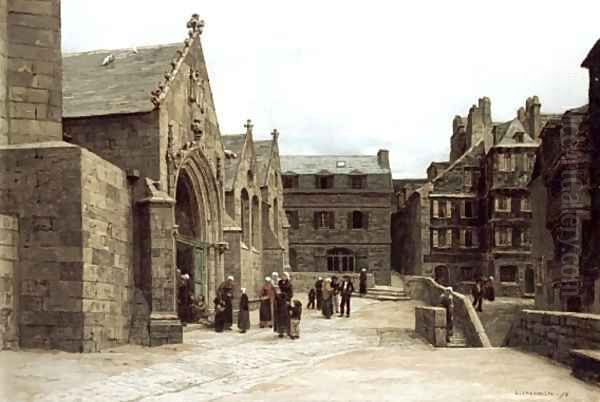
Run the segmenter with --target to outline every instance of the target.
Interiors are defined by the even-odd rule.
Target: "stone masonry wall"
[[[84,321],[81,311],[82,307],[83,233],[81,225],[81,196],[80,149],[65,143],[48,143],[45,148],[22,145],[7,146],[0,150],[0,213],[19,216],[19,251],[20,259],[18,264],[19,282],[19,320],[20,342],[22,347],[45,348],[56,348],[71,351],[81,351]]]
[[[461,329],[465,335],[468,345],[474,347],[491,347],[491,344],[483,326],[476,312],[467,297],[454,291],[452,294],[454,302],[454,315],[455,325]],[[405,286],[411,298],[421,300],[432,306],[438,306],[444,288],[428,277],[410,277]]]
[[[7,349],[18,349],[17,305],[16,268],[18,257],[18,220],[13,216],[0,215],[0,350]]]
[[[0,119],[0,144],[16,144],[47,141],[57,141],[62,139],[62,68],[60,18],[60,0],[9,0],[0,2],[0,24],[6,19],[6,30],[0,25],[0,76],[6,66],[7,82],[3,84],[0,80],[0,88],[6,87],[8,96],[5,104],[8,117],[8,136],[1,134],[7,131],[3,126],[6,122]],[[2,101],[0,97],[0,118],[4,118]],[[8,60],[2,55],[6,45]],[[4,5],[8,6],[6,14]]]
[[[506,346],[519,347],[545,356],[571,366],[572,362],[568,352],[572,349],[600,349],[600,316],[592,314],[546,311],[523,310],[516,319],[510,332],[507,337]]]
[[[71,142],[84,147],[124,170],[135,169],[139,170],[141,176],[149,177],[155,180],[160,180],[160,172],[159,139],[158,116],[156,112],[125,115],[117,115],[82,118],[72,118],[64,120],[64,130],[66,138]]]
[[[420,336],[421,336],[434,346],[439,347],[443,347],[447,346],[446,338],[447,326],[445,309],[441,307],[433,307],[415,306],[415,332]]]
[[[83,253],[84,263],[82,275],[82,311],[85,320],[84,335],[84,351],[97,351],[120,344],[127,343],[129,336],[129,321],[134,291],[132,200],[125,172],[94,154],[83,149],[81,166],[82,174],[82,211]]]

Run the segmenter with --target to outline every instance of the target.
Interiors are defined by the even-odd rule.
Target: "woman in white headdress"
[[[273,313],[273,308],[275,296],[275,292],[272,283],[272,279],[269,277],[265,277],[265,282],[262,288],[260,297],[261,301],[259,313],[260,328],[272,327]]]

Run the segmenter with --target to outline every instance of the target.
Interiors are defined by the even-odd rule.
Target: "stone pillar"
[[[146,271],[145,277],[151,281],[150,289],[151,295],[151,310],[149,326],[149,332],[150,346],[156,346],[173,343],[181,343],[183,334],[181,323],[178,318],[176,308],[175,248],[174,229],[174,207],[175,201],[165,193],[154,191],[152,195],[136,202],[141,209],[140,217],[143,222],[139,222],[145,229],[143,236],[141,255],[140,261],[141,269]]]
[[[7,81],[8,57],[7,14],[8,16],[7,0],[0,0],[0,145],[5,145],[9,143],[8,130],[8,112],[7,105],[8,85]]]
[[[8,136],[2,136],[3,129],[0,124],[0,143],[18,144],[51,141],[62,141],[62,63],[60,23],[60,0],[9,0],[0,2],[0,13],[3,5],[7,4],[6,30],[4,35],[4,27],[0,27],[0,39],[7,38],[7,44],[0,40],[0,75],[5,69],[7,80],[5,84],[6,103],[0,97],[0,117],[1,119],[3,103],[7,110],[8,122]],[[4,45],[7,49],[8,59],[4,67],[2,52]]]

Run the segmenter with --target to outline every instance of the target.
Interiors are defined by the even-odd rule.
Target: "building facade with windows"
[[[534,97],[527,99],[525,108],[520,108],[515,119],[502,123],[493,122],[491,114],[491,101],[484,97],[471,108],[467,117],[456,116],[454,120],[449,163],[433,162],[427,170],[427,181],[423,186],[406,195],[405,204],[394,214],[401,217],[400,222],[392,227],[393,247],[401,256],[402,262],[400,272],[407,274],[433,276],[439,283],[467,290],[478,277],[494,276],[499,295],[534,295],[536,277],[531,255],[531,222],[532,216],[528,187],[535,160],[541,129],[554,116],[541,114],[539,99]]]
[[[374,274],[377,284],[390,284],[391,220],[394,193],[392,183],[388,151],[380,150],[376,156],[281,156],[284,206],[289,224],[289,262],[293,271],[308,272],[329,272],[333,273],[358,272],[363,268]]]

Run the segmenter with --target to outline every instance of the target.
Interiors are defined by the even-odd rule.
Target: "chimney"
[[[537,139],[541,131],[541,120],[540,116],[541,104],[537,95],[527,99],[526,104],[526,112],[527,122],[526,126],[532,138]]]
[[[492,126],[491,105],[491,100],[487,97],[482,97],[484,98],[480,98],[478,102],[481,113],[482,119],[484,126],[488,128]]]
[[[452,163],[462,155],[465,151],[465,144],[466,140],[465,125],[464,119],[460,116],[455,116],[453,123],[453,133],[451,138],[450,155],[450,162]]]
[[[389,151],[387,150],[382,149],[378,151],[377,156],[378,163],[381,168],[385,168],[389,169],[390,168],[389,159]]]
[[[588,90],[591,137],[596,144],[596,146],[600,146],[599,141],[600,143],[600,40],[598,40],[588,54],[586,58],[582,63],[582,67],[588,69],[589,75],[589,85]]]
[[[479,138],[483,138],[484,126],[481,111],[477,106],[473,105],[469,111],[467,124],[466,137],[466,149],[472,148],[470,147],[477,142]]]

